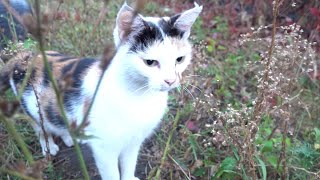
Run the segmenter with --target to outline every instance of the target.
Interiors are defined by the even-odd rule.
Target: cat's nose
[[[175,79],[165,79],[164,81],[170,86],[177,80]]]

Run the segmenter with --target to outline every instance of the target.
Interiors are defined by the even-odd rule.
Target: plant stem
[[[274,49],[275,43],[276,25],[279,8],[280,4],[280,0],[275,0],[274,3],[275,3],[273,7],[273,14],[272,31],[271,42],[268,53],[268,58],[264,69],[264,73],[261,81],[262,87],[263,88],[258,91],[257,101],[254,107],[253,118],[253,120],[258,126],[260,121],[263,110],[266,93],[267,92],[269,88],[265,86],[266,82],[268,82],[269,78],[269,72],[271,68],[270,66],[272,58],[272,54]],[[255,147],[252,143],[249,146],[248,152],[249,150],[249,155],[248,159],[250,163],[249,165],[250,169],[249,171],[251,175],[254,180],[257,179],[256,173],[255,164],[253,160],[253,156],[255,153]],[[253,132],[255,133],[251,133],[251,137],[255,137],[255,136],[257,132]]]
[[[287,178],[287,173],[286,156],[286,144],[287,146],[286,142],[287,134],[288,124],[286,120],[285,119],[284,126],[284,130],[282,136],[282,147],[280,155],[279,161],[282,161],[283,173],[282,171],[281,179],[286,180]],[[279,163],[277,169],[279,168],[280,162]]]
[[[9,170],[4,168],[0,168],[0,174],[9,174],[15,176],[24,180],[37,180],[37,179],[30,177],[20,173],[21,172]]]
[[[161,171],[167,158],[168,152],[169,154],[171,140],[174,132],[175,132],[178,123],[180,118],[180,110],[178,109],[175,117],[174,122],[172,129],[169,134],[169,136],[167,140],[163,155],[161,159],[161,163],[159,168],[157,169],[155,179],[158,180],[162,178],[160,178],[161,174]]]
[[[267,82],[269,78],[269,73],[270,65],[272,57],[273,50],[275,45],[274,44],[275,40],[276,28],[276,24],[279,8],[280,4],[279,0],[275,0],[274,8],[273,11],[272,34],[271,38],[271,42],[268,53],[268,57],[267,62],[265,67],[265,71],[263,75],[261,84],[264,86],[265,82]],[[261,110],[263,107],[263,103],[265,96],[265,89],[267,88],[263,88],[259,93],[258,97],[257,98],[257,102],[254,109],[253,115],[254,115],[253,117],[258,123],[260,118],[259,118]]]
[[[35,0],[35,8],[37,23],[37,36],[39,44],[39,49],[43,58],[45,68],[48,74],[51,83],[55,92],[59,108],[61,115],[70,134],[72,138],[74,144],[74,148],[76,152],[84,178],[85,180],[89,180],[90,179],[86,166],[80,147],[75,137],[73,132],[70,129],[70,128],[66,114],[65,110],[64,110],[62,94],[60,92],[54,78],[53,79],[53,74],[47,59],[46,54],[44,48],[43,40],[41,30],[40,9],[40,7],[39,0]]]

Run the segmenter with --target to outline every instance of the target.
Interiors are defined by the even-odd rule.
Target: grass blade
[[[262,160],[258,157],[255,158],[258,160],[258,161],[261,168],[263,180],[266,180],[267,178],[267,173],[266,166],[263,160]]]

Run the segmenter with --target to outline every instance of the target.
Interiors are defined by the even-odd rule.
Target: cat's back
[[[1,70],[2,74],[11,74],[11,78],[18,89],[22,82],[25,78],[29,78],[28,80],[29,84],[31,84],[35,87],[41,86],[43,88],[51,88],[50,81],[50,75],[48,70],[49,68],[52,73],[53,78],[61,88],[68,88],[65,86],[70,86],[70,88],[79,87],[85,75],[90,67],[98,61],[94,58],[81,58],[65,55],[55,51],[45,51],[45,57],[40,54],[36,55],[31,52],[26,51],[16,54]],[[45,63],[44,58],[46,58],[47,62],[47,68]],[[29,70],[30,75],[26,76]]]
[[[25,51],[19,53],[9,60],[9,61],[0,71],[0,91],[3,92],[10,87],[16,96],[22,93],[21,100],[21,104],[26,113],[38,122],[40,118],[38,112],[40,108],[43,112],[43,116],[54,125],[65,126],[64,122],[60,114],[56,93],[50,80],[52,76],[58,88],[58,92],[62,98],[64,108],[67,114],[68,118],[75,120],[81,120],[85,109],[85,100],[91,100],[92,94],[84,93],[83,90],[84,79],[91,68],[98,78],[99,76],[100,70],[97,59],[93,58],[80,58],[66,55],[53,51],[46,51],[44,56],[41,54],[35,54],[32,52]],[[47,63],[44,62],[46,58]],[[47,70],[50,69],[51,73]]]

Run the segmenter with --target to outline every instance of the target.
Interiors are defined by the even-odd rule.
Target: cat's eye
[[[155,60],[143,59],[145,60],[143,60],[146,65],[150,67],[153,67],[159,65],[159,62]]]
[[[179,64],[183,63],[183,62],[185,58],[184,56],[180,56],[182,57],[178,57],[176,60],[176,63]]]

